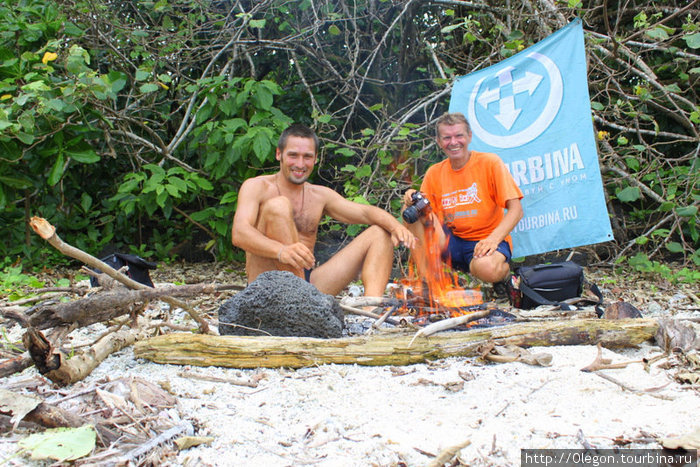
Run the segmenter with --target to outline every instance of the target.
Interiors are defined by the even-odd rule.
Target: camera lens
[[[412,224],[419,220],[419,213],[417,208],[413,205],[408,207],[403,211],[402,216],[403,218],[407,223]]]

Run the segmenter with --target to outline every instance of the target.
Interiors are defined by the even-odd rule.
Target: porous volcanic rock
[[[283,271],[268,271],[261,274],[245,289],[223,303],[219,310],[219,334],[224,335],[254,335],[297,336],[329,338],[341,337],[344,324],[343,312],[334,297],[322,293],[309,283],[289,272]]]

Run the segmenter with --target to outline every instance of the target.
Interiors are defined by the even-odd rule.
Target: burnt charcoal
[[[613,302],[613,303],[606,307],[602,317],[604,319],[619,319],[638,318],[642,318],[642,315],[640,311],[632,305],[623,301]]]
[[[514,321],[516,319],[515,315],[499,309],[492,309],[486,317],[480,319],[473,322],[470,326],[471,328],[480,327],[489,327],[507,324]]]
[[[253,283],[230,299],[223,303],[219,310],[219,334],[224,335],[241,335],[258,336],[263,335],[332,338],[341,337],[344,324],[342,309],[333,297],[322,293],[309,283],[289,272],[283,271],[268,271],[259,275]]]

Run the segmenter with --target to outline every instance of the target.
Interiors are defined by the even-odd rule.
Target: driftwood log
[[[158,363],[186,365],[232,367],[236,368],[281,367],[298,368],[331,363],[369,365],[402,365],[418,363],[454,356],[476,356],[480,354],[479,347],[490,340],[499,345],[515,345],[523,347],[563,345],[594,345],[599,343],[606,347],[630,347],[652,339],[659,326],[656,319],[607,320],[592,319],[555,322],[518,323],[505,326],[437,334],[428,338],[418,338],[411,344],[412,335],[379,335],[333,339],[286,337],[208,336],[186,333],[164,335],[137,342],[134,346],[135,355]]]

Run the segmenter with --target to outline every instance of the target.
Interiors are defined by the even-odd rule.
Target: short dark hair
[[[466,118],[461,112],[455,112],[451,113],[447,112],[440,116],[436,122],[436,136],[439,137],[439,125],[447,125],[466,124],[467,134],[471,135],[471,128],[469,123]]]
[[[318,137],[312,129],[305,125],[297,123],[294,123],[285,129],[280,136],[278,142],[277,149],[282,152],[286,148],[287,141],[290,136],[312,139],[315,146],[314,150],[317,154],[319,147],[319,141]]]

